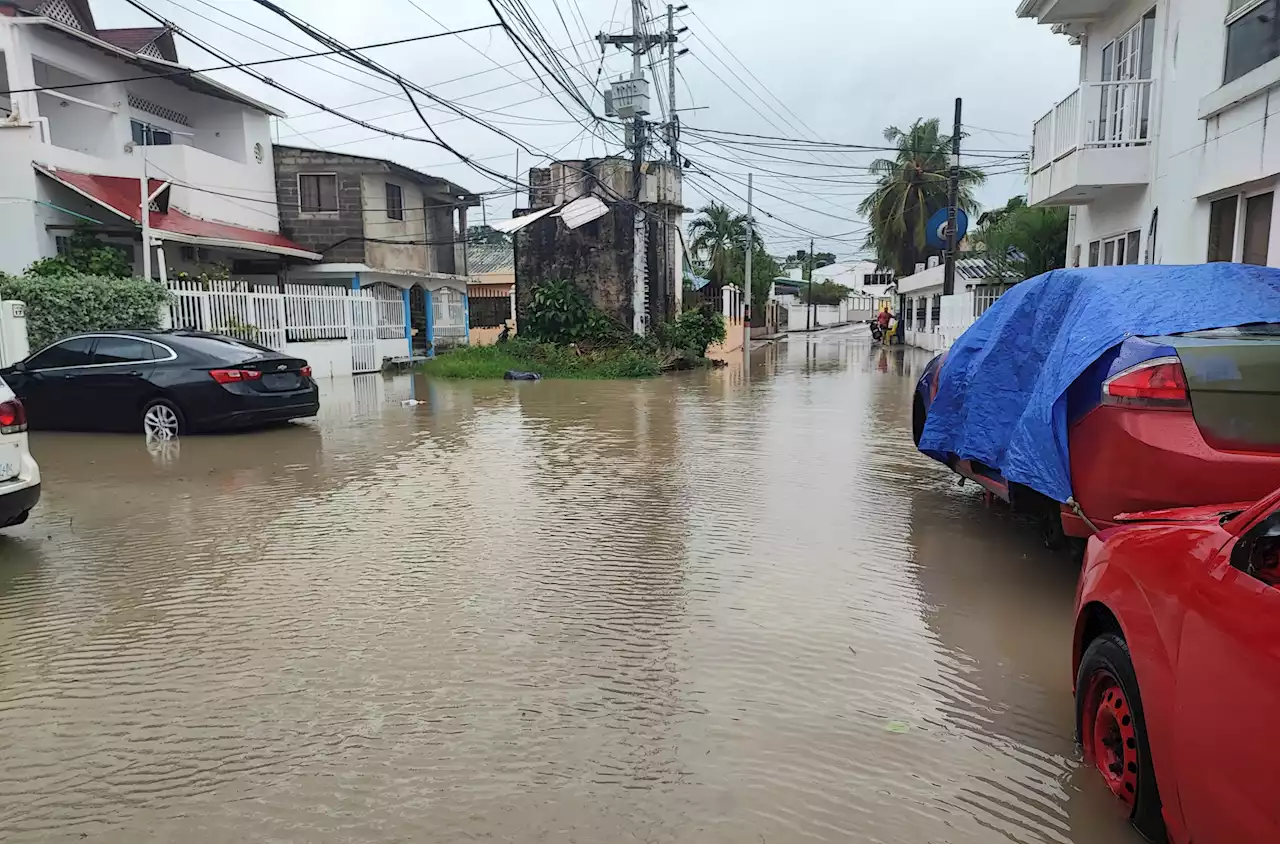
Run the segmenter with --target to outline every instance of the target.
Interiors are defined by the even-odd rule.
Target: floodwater
[[[758,350],[752,366],[628,383],[445,383],[377,376],[326,385],[323,414],[315,423],[235,437],[188,438],[161,450],[130,436],[34,435],[46,489],[37,517],[0,540],[0,838],[6,841],[357,842],[1053,842],[1131,844],[1136,841],[1080,760],[1073,741],[1070,659],[1072,561],[1044,551],[1033,532],[912,451],[909,429],[910,390],[927,354],[874,348],[863,334],[846,330]]]

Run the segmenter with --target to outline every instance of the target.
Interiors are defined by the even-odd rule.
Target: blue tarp
[[[1152,336],[1259,322],[1280,322],[1280,270],[1232,264],[1189,266],[1141,266],[1058,270],[1021,283],[1002,296],[952,347],[939,376],[939,388],[929,412],[920,444],[921,450],[936,457],[951,453],[995,467],[1007,478],[1065,503],[1072,495],[1068,450],[1066,392],[1071,383],[1104,353],[1130,336]]]

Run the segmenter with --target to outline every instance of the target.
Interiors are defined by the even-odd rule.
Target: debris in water
[[[534,381],[541,380],[542,376],[538,373],[534,372],[526,372],[511,370],[504,373],[504,380],[521,381]]]
[[[424,401],[412,399],[402,401],[402,406],[407,407],[414,407],[426,404],[426,402]]]
[[[909,724],[899,721],[888,721],[885,726],[886,731],[897,734],[905,734],[909,732],[910,728]]]

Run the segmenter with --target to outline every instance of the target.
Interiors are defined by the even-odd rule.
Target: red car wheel
[[[1082,738],[1086,760],[1097,768],[1111,792],[1131,808],[1136,804],[1138,785],[1138,741],[1136,728],[1122,688],[1116,678],[1105,669],[1099,669],[1092,677],[1086,694]]]
[[[1134,826],[1151,841],[1166,840],[1162,812],[1143,716],[1143,709],[1136,676],[1127,643],[1117,633],[1104,633],[1093,640],[1084,652],[1077,677],[1077,725],[1086,763],[1098,770],[1106,786],[1125,806]]]

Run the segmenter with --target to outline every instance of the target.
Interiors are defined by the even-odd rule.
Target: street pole
[[[753,214],[753,174],[748,172],[747,193],[747,225],[748,237],[746,247],[743,297],[744,309],[744,337],[743,341],[744,359],[749,362],[751,339],[752,270],[753,266],[754,235]]]
[[[668,81],[668,142],[671,163],[676,166],[680,166],[680,160],[677,149],[678,143],[678,117],[676,109],[676,45],[677,41],[674,24],[675,6],[668,3],[667,10]]]
[[[143,127],[141,146],[140,212],[140,219],[143,249],[142,253],[143,277],[148,281],[152,279],[151,234],[149,211],[150,202],[147,157],[148,136],[151,130],[149,125]]]
[[[952,140],[952,155],[949,186],[947,234],[947,249],[945,261],[943,296],[954,295],[958,242],[957,206],[959,193],[961,141],[962,131],[962,99],[956,97],[953,135]]]
[[[642,170],[645,140],[645,123],[642,115],[637,114],[633,121],[632,197],[634,201],[633,272],[632,304],[633,308],[633,332],[640,335],[645,334],[646,322],[645,307],[647,241],[646,215],[640,203],[642,196]],[[632,0],[632,26],[633,80],[642,80],[644,76],[642,59],[649,46],[642,29],[643,11],[642,0]]]
[[[813,249],[814,251],[814,242],[811,238],[809,252],[807,257],[808,267],[808,292],[806,308],[806,330],[811,332],[813,327],[812,322],[813,318],[812,279],[814,264]]]

